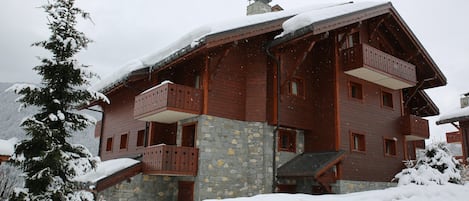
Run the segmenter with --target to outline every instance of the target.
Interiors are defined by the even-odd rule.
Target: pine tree
[[[29,139],[23,141],[17,145],[12,161],[25,172],[25,189],[15,193],[10,200],[81,200],[86,198],[78,196],[75,192],[78,187],[72,180],[77,173],[78,164],[83,168],[88,169],[94,165],[91,155],[84,147],[71,144],[67,141],[73,131],[80,131],[96,122],[92,118],[78,112],[76,108],[93,100],[101,99],[107,101],[104,95],[89,89],[90,80],[97,75],[87,70],[88,66],[80,64],[75,58],[76,54],[86,47],[90,40],[81,32],[76,29],[77,17],[89,19],[89,14],[74,6],[75,0],[49,0],[47,4],[42,7],[48,15],[48,27],[51,33],[48,40],[37,42],[33,46],[41,47],[49,51],[51,56],[47,58],[41,58],[41,64],[33,68],[43,78],[39,86],[23,84],[15,85],[9,89],[20,95],[18,101],[22,103],[22,107],[35,106],[39,108],[37,113],[23,120],[21,126],[26,132]]]

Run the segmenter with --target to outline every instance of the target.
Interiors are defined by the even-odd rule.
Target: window
[[[279,130],[278,133],[278,151],[295,152],[296,152],[296,131],[286,130]]]
[[[384,139],[384,151],[385,155],[390,156],[396,156],[397,154],[397,146],[396,139],[386,139],[388,138]]]
[[[350,81],[349,84],[349,93],[350,97],[361,100],[363,99],[363,94],[362,85],[358,83]]]
[[[139,130],[137,134],[137,142],[136,146],[139,147],[144,146],[144,142],[145,130]]]
[[[303,79],[296,77],[295,79],[295,77],[290,80],[289,93],[290,94],[295,96],[299,96],[303,97],[304,95],[304,83]]]
[[[128,134],[122,134],[121,136],[120,145],[120,149],[125,149],[127,148]]]
[[[353,47],[359,44],[360,42],[359,32],[355,32],[344,36],[346,35],[343,33],[338,35],[338,41],[342,43],[341,44],[340,49],[345,49]],[[345,36],[345,38],[343,37]]]
[[[112,151],[113,142],[113,138],[111,137],[112,138],[107,138],[106,145],[106,151]]]
[[[392,93],[387,92],[383,91],[381,92],[382,96],[381,101],[382,99],[382,104],[384,107],[393,108],[393,97]]]
[[[365,140],[365,135],[363,134],[361,134],[353,132],[351,134],[351,138],[350,143],[352,152],[353,151],[360,152],[364,152],[366,151]]]

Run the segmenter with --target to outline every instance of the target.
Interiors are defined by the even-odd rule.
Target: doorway
[[[195,123],[191,123],[189,124],[183,125],[182,130],[182,135],[181,146],[188,147],[195,147],[196,129],[197,124]]]
[[[178,196],[177,200],[180,201],[190,201],[194,200],[193,198],[194,186],[194,182],[192,181],[179,181],[178,184]]]

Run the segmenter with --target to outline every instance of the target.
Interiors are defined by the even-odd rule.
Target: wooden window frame
[[[364,99],[364,97],[363,84],[355,81],[349,81],[348,84],[348,93],[350,98],[354,100],[361,101],[361,103]],[[359,97],[354,97],[353,88],[354,86],[358,86],[359,88]]]
[[[278,132],[278,148],[277,148],[280,153],[280,151],[285,152],[289,152],[296,153],[296,144],[297,138],[296,136],[297,132],[293,130],[291,130],[279,129]],[[283,143],[283,139],[287,138],[286,144],[289,144],[289,146],[287,145],[289,147],[285,147]]]
[[[136,147],[144,147],[145,145],[145,129],[141,130],[138,130],[137,132],[137,136]]]
[[[339,34],[337,39],[339,42],[343,40],[343,41],[342,45],[341,43],[339,49],[342,50],[354,47],[355,46],[361,44],[360,31],[356,30],[349,33],[344,32]],[[345,36],[345,40],[344,38]]]
[[[113,150],[113,137],[108,137],[106,140],[106,147],[105,151],[108,152],[112,152]]]
[[[384,137],[383,140],[383,152],[385,156],[393,157],[397,157],[397,139],[393,138]],[[390,146],[393,146],[388,149],[388,144],[391,143]]]
[[[351,152],[364,153],[366,153],[366,136],[364,133],[360,132],[350,131],[350,148]],[[359,137],[357,138],[359,143],[356,147],[355,138],[356,140],[355,136]]]
[[[305,83],[304,79],[300,77],[295,76],[291,78],[289,82],[288,94],[295,97],[305,98]],[[293,84],[296,83],[296,93],[294,93],[294,89]]]
[[[128,149],[129,135],[128,133],[124,133],[120,135],[119,150],[126,150]]]
[[[381,97],[380,95],[381,103],[381,107],[384,108],[390,109],[394,109],[394,97],[393,93],[385,90],[381,90]],[[385,95],[390,95],[391,104],[390,105],[386,104],[385,103]]]

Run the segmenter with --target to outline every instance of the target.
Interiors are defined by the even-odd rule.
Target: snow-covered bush
[[[398,185],[406,185],[412,183],[420,185],[424,185],[437,184],[441,185],[449,183],[461,184],[461,175],[462,165],[451,155],[449,150],[446,146],[446,143],[435,143],[437,144],[432,144],[426,147],[424,154],[421,158],[418,158],[415,165],[410,165],[406,168],[396,175],[394,179],[398,179]]]
[[[469,165],[465,164],[467,165],[463,165],[461,172],[461,181],[464,183],[469,184]],[[468,161],[469,161],[469,157],[468,159],[465,160]]]

